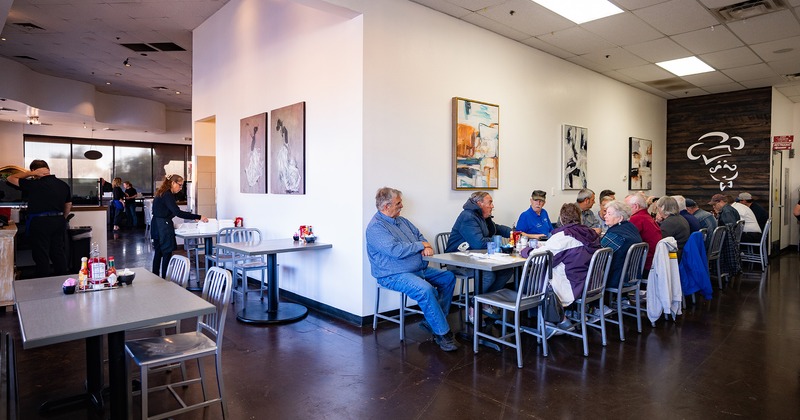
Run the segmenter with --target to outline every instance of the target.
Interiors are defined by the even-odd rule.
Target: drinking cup
[[[487,254],[491,255],[495,253],[497,249],[497,245],[493,242],[488,242],[487,245]]]

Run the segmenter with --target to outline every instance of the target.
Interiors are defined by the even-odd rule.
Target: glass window
[[[112,163],[114,159],[113,152],[113,146],[93,144],[94,145],[79,144],[75,143],[72,147],[72,180],[73,204],[98,204],[97,196],[98,192],[99,179],[102,178],[110,182],[113,177],[111,171]],[[93,160],[87,159],[83,154],[89,150],[98,151],[103,154],[100,159]]]
[[[70,177],[69,169],[70,147],[69,141],[60,141],[56,142],[25,142],[24,146],[25,168],[27,170],[31,162],[37,159],[41,159],[47,162],[52,174],[60,178],[65,180]]]
[[[153,160],[153,172],[154,192],[168,174],[177,174],[186,179],[186,172],[187,146],[177,145],[158,144],[153,146],[154,155]],[[179,194],[176,198],[185,200],[185,196],[183,197]]]
[[[152,173],[152,147],[141,147],[115,146],[115,176],[122,178],[123,182],[130,182],[139,193],[151,195],[154,191],[151,182],[153,178]]]

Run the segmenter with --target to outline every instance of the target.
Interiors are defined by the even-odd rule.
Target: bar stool
[[[377,330],[378,318],[395,323],[400,325],[400,341],[404,341],[405,337],[405,318],[407,313],[424,315],[421,310],[411,308],[407,306],[407,294],[393,290],[382,286],[376,281],[376,291],[375,308],[373,322],[373,330]],[[399,314],[394,316],[382,315],[379,311],[381,291],[382,289],[400,294],[400,299]]]

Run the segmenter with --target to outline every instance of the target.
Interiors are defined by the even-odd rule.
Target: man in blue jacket
[[[445,351],[456,351],[458,347],[446,318],[449,311],[455,284],[455,277],[452,272],[428,267],[428,263],[421,257],[434,255],[432,246],[409,220],[399,215],[402,208],[402,193],[396,189],[385,187],[378,190],[376,197],[376,206],[378,210],[369,223],[366,229],[367,252],[371,267],[371,272],[381,286],[400,292],[417,301],[426,319],[419,324],[421,328],[433,334],[435,342]]]

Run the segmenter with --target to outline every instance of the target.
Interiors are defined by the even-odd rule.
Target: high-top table
[[[293,322],[302,319],[307,315],[308,309],[302,305],[290,302],[279,303],[279,279],[277,267],[277,254],[289,252],[314,251],[331,248],[332,245],[318,242],[308,243],[286,239],[276,239],[272,240],[263,240],[258,243],[243,242],[216,244],[218,248],[231,252],[238,255],[250,256],[267,255],[268,297],[266,304],[260,301],[249,301],[243,302],[242,308],[237,314],[237,319],[242,322],[260,324],[276,324]]]
[[[61,285],[68,276],[60,276],[14,281],[14,290],[24,350],[79,339],[86,339],[87,391],[82,394],[56,401],[49,401],[43,404],[42,411],[67,405],[88,401],[99,408],[103,406],[103,378],[102,335],[108,334],[110,405],[111,419],[126,419],[130,414],[125,357],[125,330],[143,327],[165,321],[178,320],[213,313],[216,309],[214,305],[173,283],[162,279],[143,268],[136,268],[133,284],[114,289],[64,295]]]

